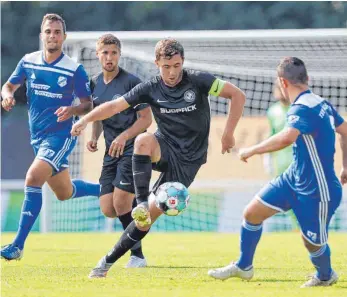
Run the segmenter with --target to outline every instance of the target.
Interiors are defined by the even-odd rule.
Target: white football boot
[[[247,270],[243,270],[239,268],[236,264],[236,263],[232,262],[232,263],[224,267],[208,270],[208,275],[212,277],[217,279],[224,280],[229,278],[234,277],[240,278],[244,280],[251,280],[254,274],[254,271],[253,266],[251,269]]]
[[[140,268],[148,266],[145,258],[141,258],[136,256],[131,256],[125,268]]]
[[[106,263],[106,258],[105,255],[102,259],[101,258],[94,269],[90,272],[89,277],[90,278],[105,278],[110,268],[112,267],[113,263]]]
[[[300,287],[303,288],[318,286],[330,286],[334,284],[338,281],[338,276],[336,272],[334,271],[332,271],[330,279],[325,281],[321,280],[315,275],[311,276],[311,278]]]

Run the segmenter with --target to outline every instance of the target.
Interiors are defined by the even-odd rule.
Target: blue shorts
[[[68,158],[70,154],[75,146],[77,141],[77,137],[48,136],[44,139],[36,140],[32,140],[31,143],[35,154],[37,159],[43,160],[50,164],[53,169],[53,175],[58,173],[69,167],[68,162]]]
[[[284,212],[292,209],[297,219],[301,229],[302,234],[308,242],[314,245],[319,246],[326,244],[328,237],[328,231],[329,223],[332,217],[340,203],[342,198],[342,187],[340,186],[329,187],[329,201],[325,201],[318,196],[313,196],[301,195],[293,190],[285,179],[280,175],[265,186],[258,192],[257,197],[258,200],[265,205],[280,212]]]

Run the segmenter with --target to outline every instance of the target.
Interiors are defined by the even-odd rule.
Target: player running
[[[43,51],[34,52],[26,55],[21,59],[12,75],[2,88],[2,107],[9,112],[15,104],[14,93],[25,80],[26,82],[29,111],[29,121],[31,141],[36,157],[26,174],[25,183],[25,198],[23,203],[18,232],[13,242],[1,248],[1,257],[7,260],[19,260],[23,255],[24,243],[34,223],[40,212],[42,204],[42,185],[47,182],[59,200],[63,201],[68,199],[86,196],[99,196],[100,184],[94,184],[79,180],[71,180],[68,170],[68,158],[76,143],[77,138],[69,134],[73,123],[73,117],[87,113],[92,107],[91,95],[88,78],[83,66],[75,62],[61,51],[66,37],[66,30],[65,21],[57,14],[48,14],[43,17],[40,36],[44,47]],[[80,105],[72,106],[76,95],[80,99]]]

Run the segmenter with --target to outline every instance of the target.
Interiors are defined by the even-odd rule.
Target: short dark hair
[[[61,23],[63,27],[63,31],[65,35],[66,31],[66,25],[64,19],[60,16],[58,14],[50,13],[51,14],[46,14],[43,18],[41,25],[41,32],[43,27],[43,26],[46,21],[50,21],[61,22]]]
[[[97,49],[102,45],[108,45],[115,44],[120,50],[121,48],[121,43],[119,39],[115,36],[112,34],[108,34],[110,33],[106,34],[105,34],[98,38],[96,45]]]
[[[177,40],[170,38],[161,40],[156,44],[155,49],[155,55],[157,62],[162,56],[166,59],[171,59],[173,55],[179,54],[184,60],[184,49],[182,45]]]
[[[289,81],[293,84],[307,84],[308,80],[308,77],[306,67],[303,61],[300,59],[296,57],[286,57],[282,59],[277,67],[277,73],[279,77],[283,77]]]

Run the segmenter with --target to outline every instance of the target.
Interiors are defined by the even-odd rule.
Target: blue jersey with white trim
[[[292,104],[287,114],[287,118],[288,126],[299,130],[300,134],[293,146],[293,162],[284,175],[293,190],[300,194],[315,197],[324,200],[329,201],[330,197],[329,193],[333,187],[341,187],[334,170],[335,138],[335,128],[342,124],[344,120],[337,112],[329,102],[308,90],[300,94]]]
[[[44,138],[48,134],[69,135],[72,125],[73,117],[63,122],[57,122],[57,117],[54,113],[59,107],[66,106],[71,106],[76,97],[87,97],[91,95],[88,77],[82,65],[77,63],[63,53],[58,59],[51,63],[45,62],[42,51],[38,51],[26,55],[21,59],[8,81],[13,84],[23,84],[26,80],[29,115],[29,123],[32,140]]]

